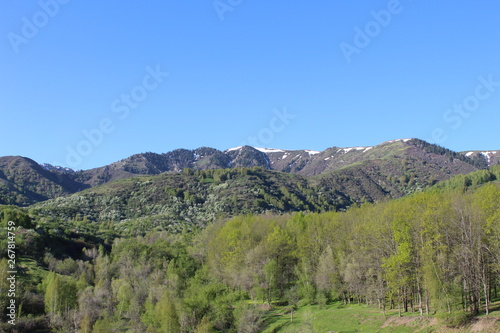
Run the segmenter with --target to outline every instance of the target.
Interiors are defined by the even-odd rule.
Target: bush
[[[34,226],[30,217],[27,213],[13,206],[2,206],[0,209],[0,214],[1,218],[0,223],[0,227],[7,227],[8,222],[11,221],[15,222],[15,227],[22,227],[28,229],[34,228]]]
[[[468,322],[468,317],[466,313],[460,310],[455,310],[450,313],[446,312],[436,313],[436,317],[438,321],[441,325],[444,325],[450,328],[453,328],[461,326]]]
[[[260,311],[254,306],[247,304],[242,304],[237,307],[235,311],[236,323],[237,331],[243,333],[249,333],[260,332],[262,327],[263,321],[263,316],[261,311]]]

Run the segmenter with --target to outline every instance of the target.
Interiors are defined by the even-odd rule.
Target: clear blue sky
[[[390,139],[416,137],[430,141],[435,137],[440,145],[455,150],[500,149],[498,126],[500,121],[500,2],[495,0],[473,1],[386,0],[358,1],[252,1],[248,0],[146,1],[88,1],[74,0],[4,1],[0,2],[0,155],[23,155],[40,162],[55,163],[81,169],[101,166],[141,152],[165,152],[178,148],[214,147],[222,150],[245,144],[279,148],[321,150],[333,146],[345,147],[374,145]]]

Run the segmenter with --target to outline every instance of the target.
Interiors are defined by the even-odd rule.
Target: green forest
[[[6,311],[2,313],[0,331],[32,332],[38,330],[54,332],[197,332],[284,332],[294,321],[293,313],[310,306],[320,309],[335,304],[363,304],[385,316],[388,312],[401,316],[410,313],[416,316],[437,318],[439,325],[456,327],[476,316],[497,312],[500,290],[500,186],[498,180],[499,168],[456,177],[400,199],[354,205],[345,211],[248,214],[217,218],[205,227],[193,227],[188,230],[152,230],[137,234],[118,226],[112,220],[92,221],[80,213],[64,220],[40,214],[40,210],[1,205],[1,233],[5,235],[14,221],[17,276],[16,303],[18,307],[16,327],[9,326]],[[5,309],[10,301],[5,296],[9,288],[7,251],[0,253],[0,308]],[[274,318],[277,313],[289,315],[290,319],[276,327]],[[4,236],[0,248],[7,249],[8,238]]]

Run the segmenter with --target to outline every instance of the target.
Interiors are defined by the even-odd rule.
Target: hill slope
[[[134,219],[134,229],[139,225],[146,230],[157,228],[175,230],[188,226],[205,224],[220,216],[231,216],[239,214],[272,212],[277,213],[292,211],[320,211],[340,208],[325,195],[317,196],[307,179],[301,176],[271,171],[259,167],[228,169],[189,171],[181,173],[134,177],[113,182],[82,191],[67,197],[61,197],[39,203],[31,207],[40,215],[60,219],[70,219],[76,216],[86,216],[89,221],[110,221],[119,222],[125,225]],[[328,194],[336,193],[332,190]]]
[[[56,197],[66,195],[78,191],[81,185],[73,179],[70,173],[56,170],[50,171],[45,169],[33,160],[18,156],[8,156],[4,157],[0,157],[0,204],[7,204],[26,205]]]
[[[407,180],[405,165],[396,159],[379,160],[379,165],[368,163],[352,166],[313,178],[273,171],[258,167],[193,171],[188,169],[181,173],[134,177],[105,184],[65,197],[61,197],[39,203],[31,207],[34,212],[49,219],[62,220],[80,219],[85,216],[89,221],[100,222],[113,222],[119,229],[143,232],[156,229],[161,230],[179,231],[197,226],[204,226],[219,217],[229,217],[241,214],[283,213],[298,211],[320,212],[345,209],[354,204],[383,201],[401,197],[416,190],[426,180],[430,184],[435,182],[434,178],[427,179],[423,173],[421,178]],[[491,171],[480,170],[466,176],[458,175],[450,181],[441,183],[450,188],[456,183],[467,186],[500,179],[499,166],[494,166]],[[387,172],[400,172],[404,177],[393,182]]]

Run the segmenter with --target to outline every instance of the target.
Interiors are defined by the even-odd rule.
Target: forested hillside
[[[175,233],[166,231],[144,230],[140,235],[108,219],[91,221],[82,214],[71,219],[61,219],[43,214],[39,207],[33,210],[2,206],[2,229],[12,220],[17,224],[16,243],[18,272],[18,303],[23,305],[17,329],[27,331],[38,327],[64,332],[260,332],[274,325],[275,309],[288,314],[309,304],[326,305],[332,302],[366,303],[383,313],[392,309],[438,318],[439,325],[454,326],[467,321],[469,316],[495,311],[497,306],[500,268],[500,169],[493,169],[460,176],[429,190],[395,200],[352,207],[345,212],[303,213],[241,215],[230,218],[218,218],[205,228]],[[2,252],[0,264],[0,293],[4,293],[8,285],[6,281],[7,260]],[[286,329],[287,323],[272,329],[276,332]],[[6,300],[1,298],[3,308]]]
[[[183,173],[129,178],[89,189],[68,197],[62,197],[32,205],[32,210],[40,215],[57,220],[70,220],[79,215],[93,222],[100,222],[104,221],[116,224],[121,228],[127,228],[139,234],[151,230],[165,230],[174,231],[189,230],[195,227],[203,227],[217,218],[228,217],[240,214],[269,212],[278,213],[297,211],[323,211],[340,208],[340,203],[351,202],[333,189],[320,196],[306,178],[297,175],[275,172],[256,167],[244,168],[194,171],[187,168]]]

